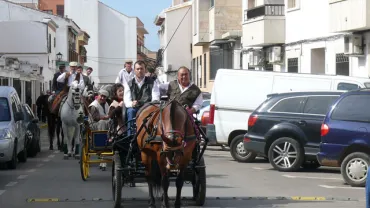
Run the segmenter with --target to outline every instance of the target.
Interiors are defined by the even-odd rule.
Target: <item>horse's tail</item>
[[[155,159],[152,159],[151,164],[150,178],[153,186],[153,190],[155,195],[158,196],[161,194],[161,190],[162,178],[160,167],[158,163]]]

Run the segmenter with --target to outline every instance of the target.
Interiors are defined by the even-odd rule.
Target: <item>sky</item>
[[[159,40],[157,33],[159,27],[154,24],[155,17],[163,10],[171,6],[173,0],[99,0],[103,3],[126,15],[131,16],[135,16],[139,18],[143,22],[145,27],[149,34],[145,35],[146,39],[145,40],[145,45],[149,50],[154,51],[158,50],[160,45]]]

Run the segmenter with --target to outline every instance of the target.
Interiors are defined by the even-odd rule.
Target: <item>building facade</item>
[[[242,69],[241,50],[241,45],[242,27],[241,23],[242,15],[242,1],[238,0],[230,0],[226,1],[222,0],[193,0],[192,25],[192,79],[194,83],[200,87],[202,91],[208,92],[212,92],[213,83],[218,69],[222,68],[235,69]]]
[[[33,63],[43,67],[42,70],[43,79],[40,84],[41,85],[40,90],[32,91],[32,97],[37,97],[40,95],[40,91],[45,91],[51,89],[51,85],[50,80],[52,79],[52,75],[57,71],[60,64],[66,64],[68,70],[68,63],[71,61],[78,61],[81,56],[76,50],[79,43],[78,38],[85,37],[84,45],[87,41],[86,37],[89,35],[85,32],[81,31],[78,25],[70,19],[64,18],[25,6],[7,1],[0,0],[0,22],[13,21],[20,21],[43,22],[48,24],[51,29],[49,30],[47,40],[52,49],[47,60],[48,65],[45,67],[43,59],[33,59],[38,61]],[[2,79],[2,83],[15,87],[12,78],[7,77]],[[51,32],[54,24],[56,25],[55,34]],[[32,103],[35,104],[35,99],[32,99]],[[17,56],[21,58],[21,55]],[[27,87],[26,89],[32,89]],[[27,65],[28,62],[24,63]],[[20,95],[21,98],[23,95]]]
[[[190,70],[191,66],[192,56],[191,57],[192,45],[192,1],[179,1],[173,3],[173,6],[162,11],[156,18],[154,23],[159,27],[158,34],[160,42],[160,48],[157,54],[157,59],[159,63],[158,72],[158,79],[162,82],[169,82],[176,79],[177,70],[181,66],[187,66]]]
[[[45,19],[44,21],[4,21],[0,22],[0,30],[3,31],[0,35],[0,52],[2,61],[1,79],[1,85],[6,86],[13,86],[16,90],[22,102],[28,104],[32,107],[43,88],[50,89],[55,67],[54,61],[56,45],[55,37],[58,26],[55,22],[49,19]],[[25,29],[28,33],[23,33]],[[31,42],[29,36],[33,38]]]
[[[88,31],[90,38],[89,44],[85,47],[88,52],[87,60],[86,64],[94,69],[92,76],[97,85],[113,84],[119,72],[124,66],[125,60],[130,59],[136,62],[137,58],[137,21],[136,17],[130,17],[123,14],[96,0],[84,1],[86,0],[65,0],[65,14],[79,24],[82,30]]]

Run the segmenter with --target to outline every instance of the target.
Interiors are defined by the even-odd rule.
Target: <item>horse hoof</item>
[[[80,159],[80,156],[79,155],[75,155],[74,158],[76,159]]]
[[[149,208],[156,208],[156,206],[154,205],[150,205]]]
[[[102,167],[102,171],[106,171],[106,167]]]
[[[72,154],[70,153],[69,152],[68,157],[72,157]]]
[[[64,155],[64,160],[68,160],[69,158],[69,156],[68,155]]]

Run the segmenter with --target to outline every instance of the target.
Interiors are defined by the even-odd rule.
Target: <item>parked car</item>
[[[332,109],[327,114],[321,126],[321,138],[320,151],[317,155],[318,160],[321,165],[325,166],[340,167],[342,176],[345,182],[350,185],[356,187],[362,187],[366,185],[367,170],[369,166],[370,160],[370,89],[362,89],[348,92],[342,95],[335,103]]]
[[[21,162],[27,162],[27,141],[25,136],[25,132],[22,124],[24,117],[21,106],[19,97],[16,91],[13,87],[5,86],[0,86],[0,151],[0,162],[6,162],[10,169],[16,169],[17,164],[18,160]]]
[[[336,90],[348,90],[360,88],[370,88],[370,80],[366,78],[330,75],[320,75],[296,73],[289,73],[247,70],[223,69],[218,69],[213,86],[211,98],[209,123],[207,126],[207,137],[211,140],[209,144],[222,145],[226,145],[230,146],[233,140],[238,138],[240,142],[236,145],[239,149],[230,148],[230,152],[235,155],[236,151],[243,150],[243,143],[241,139],[248,130],[248,126],[247,121],[251,113],[265,100],[267,95],[273,93],[282,93],[291,91]]]
[[[316,159],[316,155],[319,151],[321,125],[327,112],[333,104],[344,91],[321,91],[319,92],[298,92],[282,93],[269,95],[267,99],[250,115],[248,122],[248,132],[244,136],[244,155],[240,156],[234,154],[233,157],[239,160],[247,162],[253,161],[257,154],[268,158],[271,164],[276,170],[283,171],[296,171],[306,164],[312,167],[318,167],[320,166]],[[231,144],[231,148],[238,148],[237,145],[243,140],[243,136],[234,140]]]
[[[37,155],[37,153],[41,151],[41,149],[40,128],[38,124],[39,120],[33,113],[31,109],[28,104],[23,104],[22,106],[24,118],[23,123],[23,127],[26,131],[25,137],[26,135],[27,139],[27,146],[28,156],[33,157]]]

